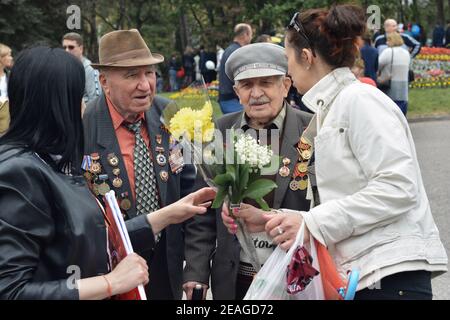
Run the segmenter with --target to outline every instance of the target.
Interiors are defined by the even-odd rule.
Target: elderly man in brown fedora
[[[164,61],[163,56],[151,52],[137,30],[122,30],[109,33],[101,37],[99,49],[99,63],[91,65],[100,70],[100,80],[104,94],[88,104],[83,120],[85,132],[85,161],[86,177],[90,182],[93,190],[100,198],[110,190],[114,190],[124,217],[128,224],[144,225],[140,219],[145,219],[145,215],[178,200],[191,191],[195,176],[195,168],[191,165],[183,165],[173,159],[178,153],[172,151],[173,144],[169,133],[165,131],[160,120],[162,111],[170,100],[156,96],[156,82],[155,65]],[[150,272],[150,280],[146,289],[148,298],[159,300],[181,299],[184,249],[182,225],[174,223],[162,230],[159,234],[153,235],[151,226],[147,223],[146,227],[142,228],[143,242],[153,243],[151,250],[139,253],[148,261]],[[145,248],[149,243],[141,243]]]

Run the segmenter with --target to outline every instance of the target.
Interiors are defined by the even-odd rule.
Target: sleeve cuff
[[[152,229],[150,224],[148,222],[146,215],[140,215],[130,220],[126,221],[126,225],[133,247],[134,251],[140,254],[147,251],[153,251],[156,245],[155,236]]]
[[[308,230],[313,237],[323,245],[326,247],[328,246],[320,230],[319,226],[314,219],[312,214],[309,212],[302,212],[299,214],[301,214],[304,220],[305,224],[308,229]]]

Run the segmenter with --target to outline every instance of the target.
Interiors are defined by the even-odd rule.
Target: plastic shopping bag
[[[291,263],[295,252],[300,248],[304,246],[304,236],[305,224],[303,223],[298,233],[294,243],[287,253],[278,246],[255,277],[243,300],[324,300],[324,295],[321,277],[318,275],[312,278],[303,291],[293,294],[288,293],[287,275],[288,267]],[[311,236],[309,246],[305,246],[312,258],[312,267],[320,272],[316,248],[313,238]]]

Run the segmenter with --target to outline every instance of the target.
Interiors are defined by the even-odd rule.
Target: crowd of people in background
[[[384,22],[383,29],[365,33],[357,42],[361,53],[352,69],[357,78],[363,82],[377,87],[394,100],[406,116],[408,104],[408,91],[409,83],[414,80],[414,75],[410,67],[413,60],[423,46],[443,47],[450,46],[450,21],[445,29],[442,25],[436,24],[429,40],[426,31],[422,25],[414,23],[399,24],[393,19],[388,19]],[[181,58],[175,52],[168,63],[168,70],[169,86],[164,87],[160,76],[160,89],[173,92],[187,87],[194,81],[204,79],[207,85],[215,80],[219,80],[219,102],[221,109],[224,114],[242,110],[242,106],[239,102],[233,88],[233,85],[226,75],[223,66],[229,55],[237,49],[250,43],[270,42],[284,47],[284,42],[282,38],[265,34],[254,36],[253,27],[247,24],[237,24],[234,29],[234,36],[230,45],[224,49],[217,44],[216,50],[207,49],[203,46],[196,50],[191,47],[187,46]],[[292,85],[287,99],[290,104],[301,110],[310,112],[301,100],[301,96]],[[378,85],[382,77],[390,79],[388,88],[384,85]]]

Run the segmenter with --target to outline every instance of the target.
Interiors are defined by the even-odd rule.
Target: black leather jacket
[[[73,285],[76,278],[84,278],[107,273],[106,231],[102,212],[87,187],[83,177],[71,177],[56,172],[35,154],[18,148],[0,146],[0,299],[79,299],[78,291]]]

